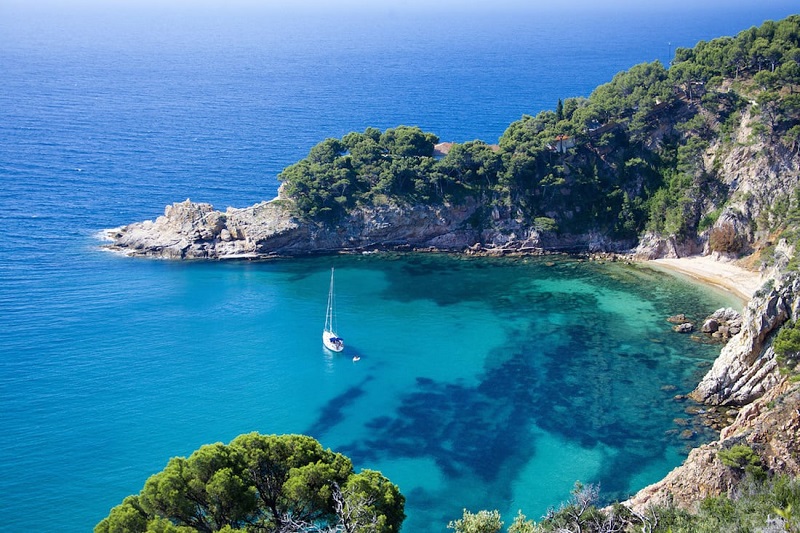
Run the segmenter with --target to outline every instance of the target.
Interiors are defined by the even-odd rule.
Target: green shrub
[[[558,225],[556,221],[552,218],[546,217],[536,217],[534,220],[534,225],[537,230],[544,232],[558,232]]]
[[[472,513],[464,508],[462,518],[448,523],[447,528],[455,530],[458,533],[497,533],[502,529],[503,523],[501,519],[500,514],[497,510],[488,511],[482,510],[477,513]]]
[[[704,231],[709,228],[713,227],[720,215],[722,210],[720,209],[716,209],[703,216],[698,225],[698,231]]]
[[[792,324],[786,323],[778,333],[773,343],[773,349],[778,356],[793,358],[800,352],[800,321],[796,321]]]
[[[722,463],[727,466],[752,475],[755,479],[762,479],[767,475],[761,464],[761,459],[757,453],[751,448],[745,445],[733,445],[730,449],[718,451],[718,456]]]

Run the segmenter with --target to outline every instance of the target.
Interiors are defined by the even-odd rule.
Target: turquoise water
[[[537,259],[458,259],[442,256],[363,256],[315,258],[259,263],[176,263],[124,258],[99,250],[98,230],[160,215],[165,204],[186,199],[243,207],[276,194],[276,174],[322,139],[373,126],[419,125],[448,141],[497,140],[511,120],[555,106],[558,99],[583,94],[637,62],[668,59],[676,47],[735,32],[796,10],[791,2],[732,4],[722,11],[699,6],[660,10],[539,11],[534,3],[519,11],[413,13],[345,10],[323,16],[261,10],[125,2],[102,7],[89,3],[9,1],[0,3],[0,447],[0,512],[5,530],[87,531],[172,457],[249,431],[309,433],[353,458],[358,467],[381,469],[408,497],[406,532],[442,530],[462,509],[497,508],[510,518],[519,508],[534,519],[566,498],[574,481],[599,482],[606,497],[616,499],[660,478],[684,458],[686,442],[676,438],[673,418],[686,416],[672,395],[690,390],[719,349],[673,334],[663,318],[678,311],[702,317],[731,299],[638,267]],[[331,265],[337,268],[339,323],[348,351],[334,358],[319,345]]]
[[[673,394],[689,392],[718,350],[673,333],[664,318],[679,311],[699,317],[728,302],[722,296],[640,267],[539,259],[461,259],[444,256],[351,256],[254,263],[177,263],[128,259],[101,252],[88,252],[99,273],[90,291],[77,286],[63,297],[58,321],[11,329],[15,359],[4,363],[4,426],[19,437],[3,449],[2,463],[26,476],[3,479],[6,506],[32,510],[42,501],[70,501],[65,519],[89,525],[175,455],[185,455],[206,442],[226,441],[243,432],[310,434],[353,459],[357,467],[379,469],[399,486],[408,499],[407,531],[426,530],[425,524],[445,524],[464,508],[497,508],[510,518],[519,509],[536,518],[565,498],[575,480],[600,483],[605,497],[618,499],[659,478],[682,459],[687,442],[668,434],[686,405],[672,401]],[[339,329],[348,344],[343,355],[326,353],[320,342],[331,265],[336,267]],[[49,342],[33,346],[37,328],[46,328]]]

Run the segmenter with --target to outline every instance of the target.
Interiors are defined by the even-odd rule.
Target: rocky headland
[[[188,200],[167,206],[163,215],[152,221],[135,223],[106,231],[106,235],[112,242],[108,248],[133,256],[160,257],[170,259],[249,259],[383,249],[437,248],[447,250],[461,250],[474,244],[480,235],[466,226],[464,221],[474,214],[477,206],[473,201],[458,206],[430,205],[399,206],[395,205],[357,209],[333,225],[300,219],[292,214],[290,200],[279,195],[276,199],[241,209],[229,208],[224,212],[214,210],[212,205]]]
[[[469,198],[458,204],[389,204],[381,206],[356,208],[334,224],[329,224],[300,219],[292,213],[291,200],[280,194],[275,199],[244,208],[227,208],[225,212],[215,210],[211,204],[193,202],[189,199],[166,206],[164,214],[156,219],[134,223],[104,231],[104,235],[110,242],[106,248],[128,255],[170,259],[259,259],[316,254],[401,250],[440,251],[475,254],[545,253],[551,251],[621,252],[631,247],[633,241],[612,239],[599,233],[569,235],[544,232],[513,221],[505,221],[490,228],[479,229],[472,226],[471,221],[481,207],[477,199]]]

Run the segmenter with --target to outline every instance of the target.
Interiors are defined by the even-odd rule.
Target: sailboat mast
[[[335,298],[334,275],[334,269],[331,267],[331,276],[326,315],[325,327],[322,335],[322,339],[324,347],[333,352],[341,352],[344,348],[344,343],[342,339],[338,337],[336,330]]]
[[[335,318],[334,313],[335,300],[334,283],[334,268],[331,268],[331,276],[329,294],[328,298],[326,318],[325,328],[327,331],[336,332],[336,327],[334,323]]]

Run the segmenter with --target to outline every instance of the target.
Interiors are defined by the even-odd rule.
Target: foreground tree
[[[179,457],[171,459],[164,470],[150,477],[140,494],[128,497],[94,528],[96,533],[195,532],[298,532],[389,533],[398,531],[404,519],[404,498],[396,486],[378,472],[367,470],[355,474],[351,461],[343,455],[324,449],[314,438],[298,435],[268,436],[252,433],[237,437],[228,445],[218,443],[201,447],[188,458]]]

